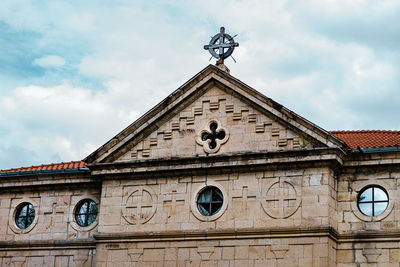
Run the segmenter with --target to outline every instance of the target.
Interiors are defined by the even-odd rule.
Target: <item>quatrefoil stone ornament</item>
[[[202,145],[205,152],[208,153],[215,153],[220,149],[221,145],[225,143],[228,139],[229,137],[229,133],[226,128],[222,128],[220,123],[216,120],[212,120],[207,123],[207,125],[203,128],[205,128],[198,133],[196,137],[196,142],[200,145]]]

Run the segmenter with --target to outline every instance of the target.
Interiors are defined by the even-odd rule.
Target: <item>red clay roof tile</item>
[[[354,149],[359,148],[372,148],[389,147],[400,146],[400,131],[378,130],[360,130],[356,131],[330,131],[330,133],[347,143],[348,146]]]
[[[65,162],[48,164],[44,164],[36,166],[15,168],[4,170],[0,170],[0,173],[11,172],[23,172],[28,171],[49,170],[55,170],[70,169],[85,168],[87,167],[85,162],[81,161],[72,161],[70,162]]]

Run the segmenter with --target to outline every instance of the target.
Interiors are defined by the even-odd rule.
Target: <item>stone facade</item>
[[[259,266],[399,266],[400,258],[400,213],[398,209],[400,176],[400,152],[353,153],[346,143],[266,97],[214,66],[208,66],[157,106],[85,159],[90,170],[52,173],[10,173],[0,178],[0,266]],[[357,203],[360,192],[372,184],[384,189],[389,199],[386,209],[378,216],[366,216],[360,210]],[[217,188],[223,196],[223,202],[217,211],[209,216],[202,214],[197,202],[205,188]],[[76,223],[76,207],[83,199],[90,199],[98,205],[99,211],[95,221],[85,228]],[[31,203],[37,213],[31,225],[22,230],[16,226],[15,213],[21,203]]]
[[[88,227],[81,227],[74,222],[74,209],[79,201],[85,198],[94,199],[99,204],[100,200],[101,184],[95,181],[88,172],[83,173],[42,175],[25,175],[2,177],[0,193],[0,246],[1,266],[90,266],[94,259],[96,245],[93,241],[93,235],[97,228],[97,222]],[[15,219],[17,208],[22,203],[32,203],[35,210],[35,218],[29,227],[22,230],[16,226]]]

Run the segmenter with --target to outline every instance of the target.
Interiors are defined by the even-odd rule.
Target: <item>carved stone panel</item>
[[[125,203],[125,207],[123,209],[123,218],[130,224],[144,224],[150,220],[154,215],[156,211],[156,204],[157,200],[155,192],[149,187],[143,186],[134,187],[131,192],[126,199]]]
[[[278,219],[287,218],[291,216],[296,212],[299,207],[301,202],[301,198],[293,184],[288,181],[281,178],[274,179],[263,193],[262,198],[262,206],[264,210],[270,217]]]

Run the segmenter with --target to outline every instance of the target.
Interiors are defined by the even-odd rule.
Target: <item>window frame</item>
[[[15,216],[14,217],[16,226],[20,229],[23,230],[28,228],[33,222],[36,216],[36,211],[32,203],[28,202],[22,202],[24,203],[20,203],[16,208]],[[19,221],[20,218],[23,218],[24,226],[25,227],[21,227],[21,226],[18,221]],[[27,208],[25,216],[22,216],[21,214],[23,210],[26,206]],[[30,210],[33,209],[33,216],[29,215],[31,214]],[[31,219],[29,223],[29,221],[30,217]]]
[[[224,199],[223,195],[221,191],[218,187],[212,186],[207,186],[204,188],[199,193],[196,201],[197,207],[200,213],[205,216],[212,216],[218,213],[221,209],[223,205]],[[210,189],[210,201],[206,202],[200,202],[199,200],[202,194],[203,194]],[[210,215],[205,214],[199,209],[199,205],[201,205],[202,204],[208,204],[209,206],[207,210],[207,211],[209,214]],[[214,201],[213,200],[213,193],[216,193],[216,190],[218,190],[222,197],[222,200]],[[218,207],[217,211],[213,212],[212,213],[213,208],[213,204],[215,205],[220,204]]]
[[[382,187],[378,185],[371,185],[364,187],[358,194],[357,201],[357,205],[360,212],[366,216],[371,217],[375,217],[385,212],[389,205],[389,195],[386,190]],[[375,190],[376,188],[380,189],[386,194],[387,200],[375,200]],[[360,199],[361,195],[369,189],[372,189],[372,200],[370,201],[361,201]],[[372,204],[372,215],[365,214],[360,207],[360,204]],[[375,214],[375,203],[386,203],[386,205],[385,210],[380,213],[376,215]]]
[[[78,203],[76,206],[74,215],[75,217],[75,222],[81,227],[87,227],[91,225],[96,221],[98,214],[98,205],[93,199],[87,198],[78,202]],[[93,203],[97,206],[97,210],[96,213],[90,213],[90,204]],[[85,225],[81,225],[79,222],[78,217],[82,215],[85,215],[84,224]],[[80,213],[81,208],[82,208],[85,203],[87,203],[87,207],[86,212],[82,213]],[[90,223],[89,224],[89,219],[90,215],[95,215],[95,216],[94,220]]]
[[[24,198],[15,198],[11,200],[11,207],[9,215],[8,225],[11,230],[16,234],[25,234],[30,232],[34,229],[37,224],[39,217],[40,213],[39,210],[39,206],[40,198],[22,197]],[[30,203],[33,207],[35,211],[35,216],[33,219],[32,223],[27,227],[23,229],[22,229],[18,226],[16,221],[16,217],[18,210],[24,203]]]
[[[76,196],[73,196],[71,202],[70,207],[69,218],[69,222],[72,228],[77,231],[84,232],[93,230],[98,224],[100,212],[100,203],[99,199],[95,196],[91,195],[80,195]],[[97,204],[98,210],[97,215],[93,223],[87,226],[81,226],[77,223],[75,215],[77,209],[82,201],[87,200],[85,199],[89,199],[91,200]]]
[[[230,196],[223,186],[221,184],[214,182],[206,181],[200,184],[199,184],[197,188],[195,188],[192,192],[191,203],[190,205],[192,214],[200,221],[207,222],[214,221],[221,217],[226,211],[227,210],[228,204],[230,201]],[[221,208],[214,214],[210,216],[206,216],[201,213],[200,212],[197,206],[197,201],[200,194],[204,189],[211,186],[214,187],[218,188],[221,192],[223,197],[223,202]]]
[[[393,211],[394,203],[393,198],[394,200],[394,186],[392,182],[382,180],[382,179],[377,180],[374,176],[371,175],[371,178],[361,181],[357,181],[352,184],[351,200],[350,202],[352,211],[355,216],[362,221],[369,222],[378,222],[384,220]],[[383,213],[376,216],[368,216],[362,213],[359,208],[358,203],[358,199],[359,193],[365,189],[371,186],[377,186],[384,189],[388,196],[388,205]]]

